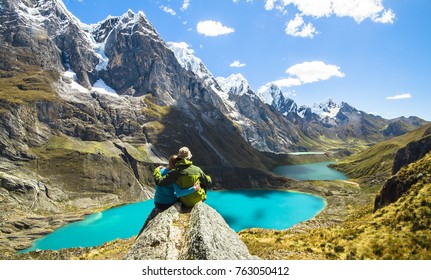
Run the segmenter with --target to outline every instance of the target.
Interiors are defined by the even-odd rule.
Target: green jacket
[[[166,186],[175,183],[179,185],[183,189],[188,188],[193,185],[197,182],[204,186],[208,186],[211,184],[211,180],[210,176],[206,175],[200,168],[192,164],[192,162],[186,159],[180,159],[175,165],[175,166],[167,175],[163,176],[162,175],[159,168],[154,169],[154,179],[156,184],[160,186]],[[187,207],[193,207],[197,202],[206,200],[206,194],[204,188],[202,188],[198,191],[182,197],[180,197],[180,201]]]

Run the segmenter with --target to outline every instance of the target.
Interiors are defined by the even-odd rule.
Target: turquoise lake
[[[326,153],[324,152],[291,152],[287,154],[291,155],[323,155]]]
[[[281,230],[310,219],[324,209],[326,203],[323,198],[303,193],[269,190],[231,190],[227,191],[212,191],[208,192],[206,203],[218,211],[230,226],[237,232],[243,229],[255,227]],[[38,249],[45,250],[50,249],[57,250],[63,248],[97,246],[112,240],[129,238],[137,234],[154,206],[153,199],[143,202],[130,204],[87,216],[84,220],[69,224],[58,229],[52,233],[35,241],[31,247],[20,252],[26,252]],[[328,167],[332,162],[322,162],[318,163],[279,166],[271,172],[299,180],[347,180],[348,178],[342,173]]]
[[[302,180],[347,180],[348,178],[345,174],[336,170],[329,168],[328,165],[336,162],[317,162],[319,163],[301,164],[279,166],[272,170],[273,173],[285,176],[293,179]]]
[[[326,203],[323,198],[302,193],[279,191],[249,190],[235,190],[231,191],[212,191],[208,192],[206,203],[218,211],[236,232],[246,228],[255,227],[277,229],[286,229],[300,222],[310,219],[324,209]],[[136,235],[139,231],[149,213],[154,206],[152,199],[144,202],[126,205],[87,216],[84,220],[72,223],[62,227],[50,234],[33,242],[33,246],[20,252],[26,252],[38,249],[45,250],[49,249],[56,250],[63,248],[96,246],[118,238],[125,239]]]

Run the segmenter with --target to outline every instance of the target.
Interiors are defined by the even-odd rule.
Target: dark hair
[[[170,155],[169,162],[169,168],[170,168],[174,167],[175,163],[179,160],[178,159],[177,155],[172,155],[171,157]]]

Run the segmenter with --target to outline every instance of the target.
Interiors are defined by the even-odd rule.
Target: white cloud
[[[295,86],[300,86],[304,84],[312,83],[320,81],[327,80],[333,77],[343,77],[346,75],[340,71],[340,67],[335,65],[326,64],[321,61],[312,61],[310,62],[306,62],[292,66],[285,71],[288,75],[288,78],[281,79],[268,83],[260,88],[258,92],[265,90],[269,85],[274,84],[278,86],[287,88]]]
[[[235,67],[239,68],[244,67],[247,65],[243,63],[242,63],[238,60],[236,60],[230,64],[230,67]]]
[[[188,43],[184,42],[170,42],[168,43],[174,47],[174,48],[186,50],[184,51],[187,53],[193,54],[194,52],[194,51]]]
[[[161,5],[159,8],[163,10],[163,11],[172,15],[176,15],[176,13],[173,9],[166,6]]]
[[[301,15],[297,14],[296,13],[295,19],[292,20],[287,23],[285,30],[286,34],[291,35],[297,37],[306,37],[313,38],[316,33],[317,35],[317,33],[314,26],[310,23],[306,24],[305,23]]]
[[[323,80],[327,80],[333,77],[343,77],[346,75],[340,71],[340,67],[335,65],[326,64],[321,61],[312,61],[310,62],[306,62],[299,64],[297,64],[287,69],[286,72],[289,76],[294,77],[300,80],[302,84],[311,83]]]
[[[234,29],[229,27],[223,26],[221,22],[219,22],[211,20],[205,20],[207,21],[202,21],[198,22],[197,27],[197,29],[198,33],[203,34],[203,35],[213,37],[228,34],[234,32]]]
[[[272,10],[274,7],[274,3],[278,0],[266,0],[265,5],[265,10]]]
[[[283,6],[287,6],[291,4],[297,7],[297,8],[301,13],[303,15],[318,17],[328,16],[330,15],[332,11],[331,7],[332,5],[331,0],[317,0],[319,1],[313,0],[284,0],[282,1],[281,1]],[[342,0],[345,1],[352,1],[350,0]]]
[[[384,13],[384,8],[382,4],[382,0],[347,0],[349,1],[341,0],[330,0],[332,4],[333,13],[337,16],[344,17],[342,16],[352,17],[355,21],[359,23],[368,18],[373,20],[379,16],[383,11]]]
[[[409,93],[404,93],[406,94],[401,94],[393,96],[386,97],[386,99],[391,100],[406,99],[412,98],[412,95]]]
[[[189,5],[189,0],[184,0],[184,1],[181,8],[179,9],[182,11],[184,11],[188,9]]]
[[[271,10],[275,7],[276,3],[281,6],[285,7],[289,5],[295,6],[299,11],[302,16],[309,16],[317,18],[334,15],[340,17],[350,17],[359,23],[366,19],[369,19],[375,22],[384,23],[394,23],[395,13],[391,9],[387,10],[382,4],[383,0],[303,0],[266,0],[265,5],[265,10]]]
[[[374,19],[375,22],[386,23],[393,23],[395,18],[395,15],[392,10],[387,10],[379,17]]]
[[[285,87],[300,86],[302,84],[301,80],[297,78],[289,77],[289,78],[277,80],[273,82],[275,84],[280,87]]]

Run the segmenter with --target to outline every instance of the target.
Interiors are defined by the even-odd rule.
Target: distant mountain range
[[[187,145],[195,152],[195,159],[207,165],[262,167],[273,160],[260,152],[281,153],[310,150],[337,151],[355,151],[382,140],[405,133],[424,124],[424,120],[414,117],[389,120],[360,111],[346,103],[337,104],[330,100],[312,107],[299,106],[275,85],[269,85],[264,91],[254,92],[241,74],[215,78],[186,43],[165,42],[142,12],[135,13],[130,10],[121,16],[111,17],[92,25],[83,24],[69,12],[61,1],[19,1],[3,0],[1,8],[0,36],[2,41],[0,68],[2,79],[2,91],[0,96],[2,104],[0,124],[3,129],[0,136],[1,156],[13,160],[35,159],[34,148],[49,144],[53,136],[65,136],[77,141],[107,141],[120,145],[127,144],[141,152],[148,161],[159,161],[176,152],[179,146]]]
[[[307,143],[317,146],[321,144],[326,147],[325,143],[318,143],[322,136],[340,143],[357,142],[361,140],[365,145],[403,134],[425,124],[425,121],[416,117],[400,118],[389,120],[358,110],[344,102],[338,104],[330,99],[323,103],[316,103],[313,107],[299,106],[290,98],[275,84],[269,84],[262,90],[256,93],[251,89],[247,80],[240,74],[235,74],[228,77],[214,77],[199,58],[195,57],[192,51],[186,43],[168,43],[169,48],[174,52],[177,59],[184,68],[194,73],[198,76],[219,95],[228,110],[229,115],[242,129],[244,137],[256,148],[264,151],[285,152],[289,149],[307,149]],[[271,141],[267,135],[262,135],[260,128],[269,125],[275,133],[275,139],[283,139],[282,145],[278,145],[277,141]],[[267,113],[262,114],[265,110],[261,109],[261,114],[252,114],[256,107],[268,107],[277,119]],[[283,133],[287,129],[293,134],[290,136]],[[276,129],[286,125],[286,129]],[[252,134],[250,127],[256,128]]]

